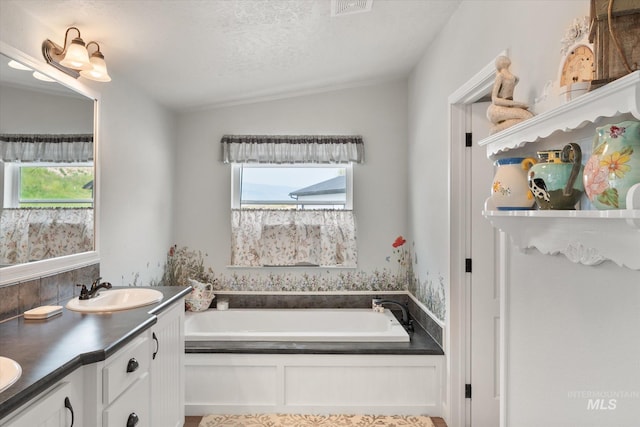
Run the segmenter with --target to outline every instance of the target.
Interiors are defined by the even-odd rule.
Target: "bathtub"
[[[400,323],[388,309],[381,313],[368,309],[232,309],[220,311],[211,309],[203,312],[187,312],[185,322],[185,341],[305,341],[328,342],[408,342],[411,338]]]
[[[369,309],[232,309],[221,311],[212,309],[202,312],[187,312],[185,316],[185,340],[195,345],[196,351],[185,351],[185,415],[274,413],[323,414],[359,414],[413,415],[426,414],[442,417],[443,412],[444,356],[406,353],[393,354],[371,351],[335,351],[331,349],[346,349],[352,341],[357,349],[385,348],[404,349],[412,344],[404,328],[387,309],[382,314]],[[314,353],[313,347],[331,350]],[[278,351],[279,346],[287,347],[286,351]]]

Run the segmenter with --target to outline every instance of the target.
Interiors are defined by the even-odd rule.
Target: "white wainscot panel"
[[[355,355],[253,354],[186,354],[186,415],[281,412],[279,413],[357,413],[442,416],[443,356],[395,355]]]
[[[395,366],[376,366],[377,372],[372,372],[371,367],[336,366],[332,367],[310,367],[287,367],[285,371],[285,401],[287,405],[300,406],[392,406],[396,407],[411,406],[435,406],[440,391],[435,389],[437,371],[434,366],[401,367]]]

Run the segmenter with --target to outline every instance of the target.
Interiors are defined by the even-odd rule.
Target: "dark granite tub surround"
[[[371,342],[255,342],[229,341],[187,341],[185,352],[190,353],[226,353],[285,354],[398,354],[443,355],[441,340],[442,334],[438,324],[434,330],[440,341],[430,334],[424,325],[434,321],[405,293],[337,294],[247,294],[219,293],[211,305],[216,305],[216,299],[228,299],[230,308],[258,309],[269,308],[285,309],[302,308],[314,309],[323,308],[372,308],[372,298],[379,298],[396,301],[409,306],[410,318],[414,320],[414,331],[409,342],[385,342],[381,343]],[[393,304],[386,307],[390,309],[401,320],[401,312]]]
[[[414,301],[406,292],[390,293],[327,294],[318,293],[290,294],[286,293],[280,294],[240,293],[223,293],[218,293],[211,306],[215,307],[218,299],[228,299],[230,308],[276,308],[280,309],[287,308],[372,308],[372,299],[377,298],[392,300],[408,305],[410,318],[433,338],[439,346],[443,349],[443,331],[441,326]],[[394,305],[384,307],[390,309],[397,317],[401,319],[400,310]]]
[[[26,320],[21,316],[0,323],[0,344],[2,355],[18,362],[22,368],[22,375],[16,383],[0,394],[0,419],[79,367],[104,360],[109,357],[157,321],[156,315],[189,293],[192,288],[174,287],[153,287],[163,293],[163,300],[156,304],[135,309],[103,314],[84,314],[63,309],[63,313],[46,320]]]
[[[442,349],[436,342],[423,328],[416,324],[412,333],[410,342],[272,342],[214,341],[186,341],[185,346],[185,353],[236,353],[259,354],[357,354],[364,355],[368,354],[405,355],[445,355]]]

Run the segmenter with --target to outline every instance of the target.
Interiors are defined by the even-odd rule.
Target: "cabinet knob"
[[[126,372],[129,373],[136,371],[139,367],[139,363],[138,362],[135,358],[131,358],[128,362]]]
[[[136,413],[131,413],[128,418],[127,422],[126,427],[133,427],[137,425],[139,421],[139,418]]]

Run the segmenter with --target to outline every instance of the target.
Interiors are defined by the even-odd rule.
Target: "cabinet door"
[[[169,427],[182,426],[184,422],[184,392],[185,388],[184,363],[184,305],[181,300],[159,315],[158,321],[152,329],[152,339],[151,343],[152,357],[150,370],[151,374],[151,403],[152,425]]]
[[[82,413],[83,404],[82,397],[82,382],[81,369],[78,370],[39,396],[30,404],[9,421],[6,427],[79,427],[83,426]]]

